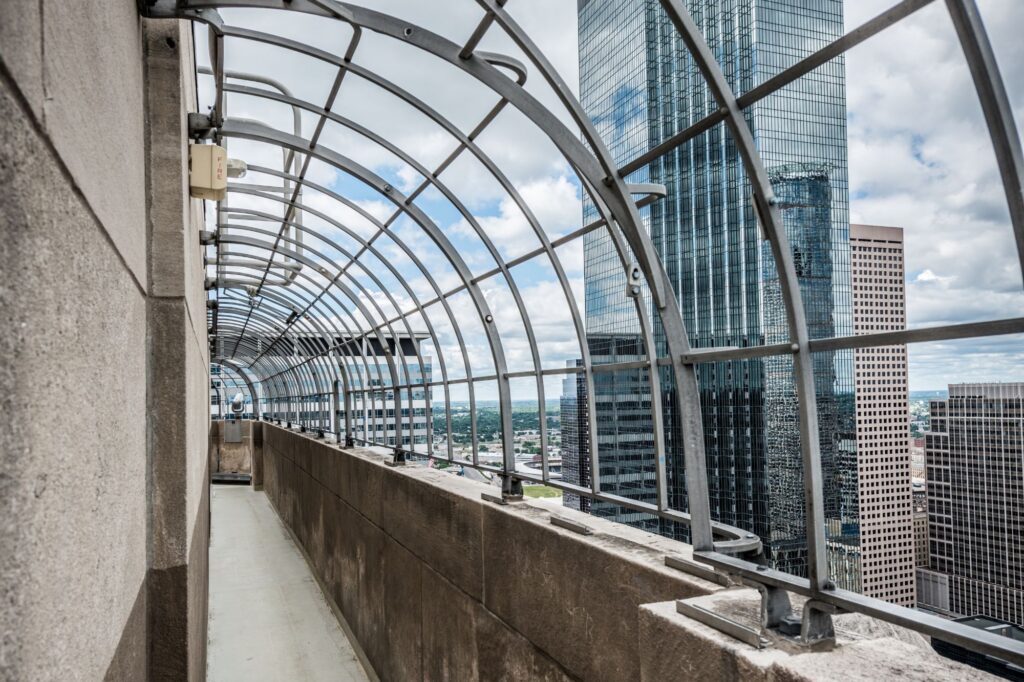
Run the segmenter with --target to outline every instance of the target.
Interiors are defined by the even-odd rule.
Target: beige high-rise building
[[[907,355],[905,344],[857,349],[853,357],[856,382],[856,430],[862,554],[861,578],[863,594],[907,606],[915,605],[915,555],[909,426]],[[850,236],[852,265],[854,331],[859,335],[901,330],[906,327],[904,272],[903,232],[901,228],[863,225],[850,225]]]
[[[915,562],[915,567],[927,568],[929,564],[928,516],[926,503],[914,500],[913,520],[915,540],[914,546]]]

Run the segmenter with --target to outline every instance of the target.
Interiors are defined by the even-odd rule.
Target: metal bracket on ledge
[[[761,594],[761,614],[762,626],[766,629],[773,629],[786,636],[799,639],[802,645],[818,648],[833,646],[835,642],[835,632],[831,616],[840,611],[833,605],[813,599],[806,600],[801,617],[794,614],[788,591],[780,587],[762,584],[752,581],[743,581],[748,585],[757,589]]]
[[[404,452],[396,448],[394,452],[393,459],[390,461],[385,461],[385,465],[392,467],[398,467],[405,466],[407,462]]]
[[[686,600],[678,600],[676,604],[677,612],[704,624],[758,649],[764,648],[770,644],[769,640],[753,629],[724,617]]]
[[[486,493],[481,493],[481,499],[501,505],[506,505],[512,502],[518,502],[523,500],[523,494],[522,481],[513,477],[499,474],[501,481],[501,492],[500,496]]]
[[[801,629],[801,640],[806,645],[816,647],[835,643],[835,631],[831,615],[838,613],[838,609],[833,605],[810,598],[804,605]]]
[[[593,531],[590,527],[578,522],[553,514],[550,518],[550,524],[583,535],[592,535]]]
[[[521,480],[512,476],[499,474],[501,481],[501,496],[503,503],[523,501],[523,486]]]
[[[720,585],[727,587],[731,586],[732,582],[728,575],[719,572],[709,565],[674,555],[665,555],[664,562],[667,567],[672,568]]]

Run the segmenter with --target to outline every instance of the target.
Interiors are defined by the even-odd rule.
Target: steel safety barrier
[[[506,9],[506,0],[477,0],[481,21],[462,44],[395,16],[335,0],[139,0],[146,17],[187,19],[207,26],[215,102],[209,115],[193,115],[190,133],[197,140],[264,145],[280,151],[282,167],[250,163],[249,172],[264,182],[230,182],[227,199],[218,204],[216,231],[203,237],[216,251],[208,312],[212,359],[240,376],[265,417],[336,436],[340,443],[388,446],[397,461],[423,456],[500,475],[504,496],[521,495],[522,481],[541,482],[573,495],[609,503],[687,526],[697,560],[762,589],[769,604],[788,604],[786,593],[806,595],[805,619],[812,623],[811,637],[827,634],[830,612],[862,612],[1024,666],[1024,650],[1013,640],[836,587],[829,575],[818,408],[812,355],[848,349],[1024,333],[1024,318],[830,338],[810,338],[792,250],[773,187],[744,114],[746,109],[937,0],[905,0],[737,97],[697,24],[680,0],[660,0],[662,10],[702,75],[716,104],[711,113],[624,164],[617,164],[580,103],[546,56]],[[666,195],[663,185],[630,182],[629,177],[718,125],[724,125],[742,162],[756,216],[778,271],[787,337],[784,341],[744,347],[692,347],[672,285],[640,213]],[[757,536],[711,518],[697,366],[706,363],[781,356],[790,359],[798,406],[808,577],[798,577],[764,566]],[[590,481],[585,486],[552,477],[548,462],[545,377],[572,378],[593,398],[602,373],[627,373],[642,384],[652,433],[654,502],[602,491],[596,399],[585,403]],[[551,237],[510,178],[476,140],[508,106],[537,127],[571,167],[598,218],[567,234]],[[622,283],[641,332],[635,357],[605,363],[594,358],[584,318],[558,250],[593,233],[605,234],[621,269]],[[972,0],[945,0],[977,91],[1001,174],[1020,262],[1024,265],[1024,159],[1009,100],[978,9]],[[398,42],[482,87],[496,99],[469,132],[359,58],[359,45],[367,32]],[[390,138],[339,113],[347,79],[358,79],[416,111],[455,142],[442,162],[428,168]],[[507,259],[491,234],[445,179],[445,173],[464,155],[480,166],[522,214],[538,246]],[[538,261],[553,271],[579,345],[579,361],[570,367],[544,366],[536,331],[538,311],[526,305],[515,267]],[[243,41],[334,69],[324,102],[306,101],[289,82],[225,68],[227,46]],[[281,10],[322,18],[325,33],[345,40],[337,51],[225,21],[220,12],[237,9]],[[514,455],[512,382],[530,380],[539,411],[540,470],[518,471]],[[422,179],[408,192],[325,142],[328,125],[377,145]],[[476,272],[450,236],[416,201],[429,193],[448,201],[495,266]],[[531,369],[510,369],[509,350],[484,287],[500,282],[522,327]],[[500,416],[501,463],[480,461],[476,409],[484,383],[496,386]],[[291,129],[228,115],[228,103],[239,96],[283,107],[292,114]],[[468,394],[472,453],[469,460],[453,455],[452,390]],[[384,218],[310,170],[329,167],[391,207]],[[500,31],[529,62],[477,49],[489,31]],[[667,459],[681,454],[686,500],[671,500]],[[421,244],[398,225],[413,227],[446,262],[446,277],[439,276]],[[558,104],[550,108],[525,87],[528,74],[538,74]],[[443,447],[435,447],[435,403],[445,418]],[[474,334],[486,340],[486,372],[472,342]],[[315,122],[306,136],[302,122]]]

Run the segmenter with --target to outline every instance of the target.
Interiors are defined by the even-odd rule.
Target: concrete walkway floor
[[[214,682],[247,681],[362,681],[368,679],[350,644],[313,577],[306,562],[264,494],[246,486],[217,486],[212,487],[208,653],[207,679]]]

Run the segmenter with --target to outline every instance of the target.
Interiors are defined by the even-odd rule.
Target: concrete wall
[[[193,239],[201,223],[201,205],[188,201],[183,180],[169,183],[167,175],[185,169],[181,114],[195,90],[181,55],[190,53],[190,28],[176,23],[143,25],[133,0],[78,4],[51,0],[7,0],[0,4],[0,291],[0,408],[0,679],[158,679],[153,667],[170,658],[201,675],[205,620],[207,358],[200,249]],[[185,624],[194,644],[163,651],[152,648],[154,613]],[[173,570],[191,574],[184,593],[152,588]],[[156,107],[167,89],[181,105],[165,112]]]
[[[364,450],[346,450],[264,422],[261,449],[253,461],[263,468],[264,490],[303,550],[329,601],[370,667],[383,680],[541,680],[648,681],[678,680],[789,682],[842,679],[986,680],[994,678],[936,655],[920,635],[855,613],[836,617],[837,647],[830,651],[810,651],[772,632],[765,633],[770,646],[759,650],[678,613],[675,600],[684,599],[759,631],[760,598],[754,589],[728,589],[664,566],[666,554],[693,557],[689,546],[561,507],[555,500],[533,500],[501,506],[480,497],[497,489],[424,467],[387,467],[383,456]],[[550,524],[553,514],[591,527],[592,535],[582,535]]]
[[[236,473],[252,473],[253,461],[253,432],[259,430],[259,422],[248,420],[240,420],[241,441],[233,443],[225,441],[225,422],[221,420],[211,420],[210,425],[210,474],[219,472]]]
[[[264,488],[287,526],[294,532],[330,599],[351,629],[377,675],[386,680],[444,679],[459,680],[632,680],[639,675],[638,635],[639,609],[641,604],[703,594],[716,586],[663,566],[665,550],[689,553],[685,545],[619,526],[616,533],[585,537],[549,524],[549,511],[526,505],[501,506],[481,500],[481,492],[495,490],[442,472],[416,467],[385,467],[383,458],[364,451],[344,451],[264,422],[262,446]],[[588,525],[607,528],[599,519],[584,517]]]
[[[148,199],[149,330],[151,525],[149,634],[151,642],[150,679],[205,679],[209,521],[209,472],[207,450],[209,415],[209,352],[207,340],[203,253],[198,234],[204,225],[201,201],[188,198],[187,114],[198,109],[191,26],[183,21],[146,21],[144,35],[147,87]]]

